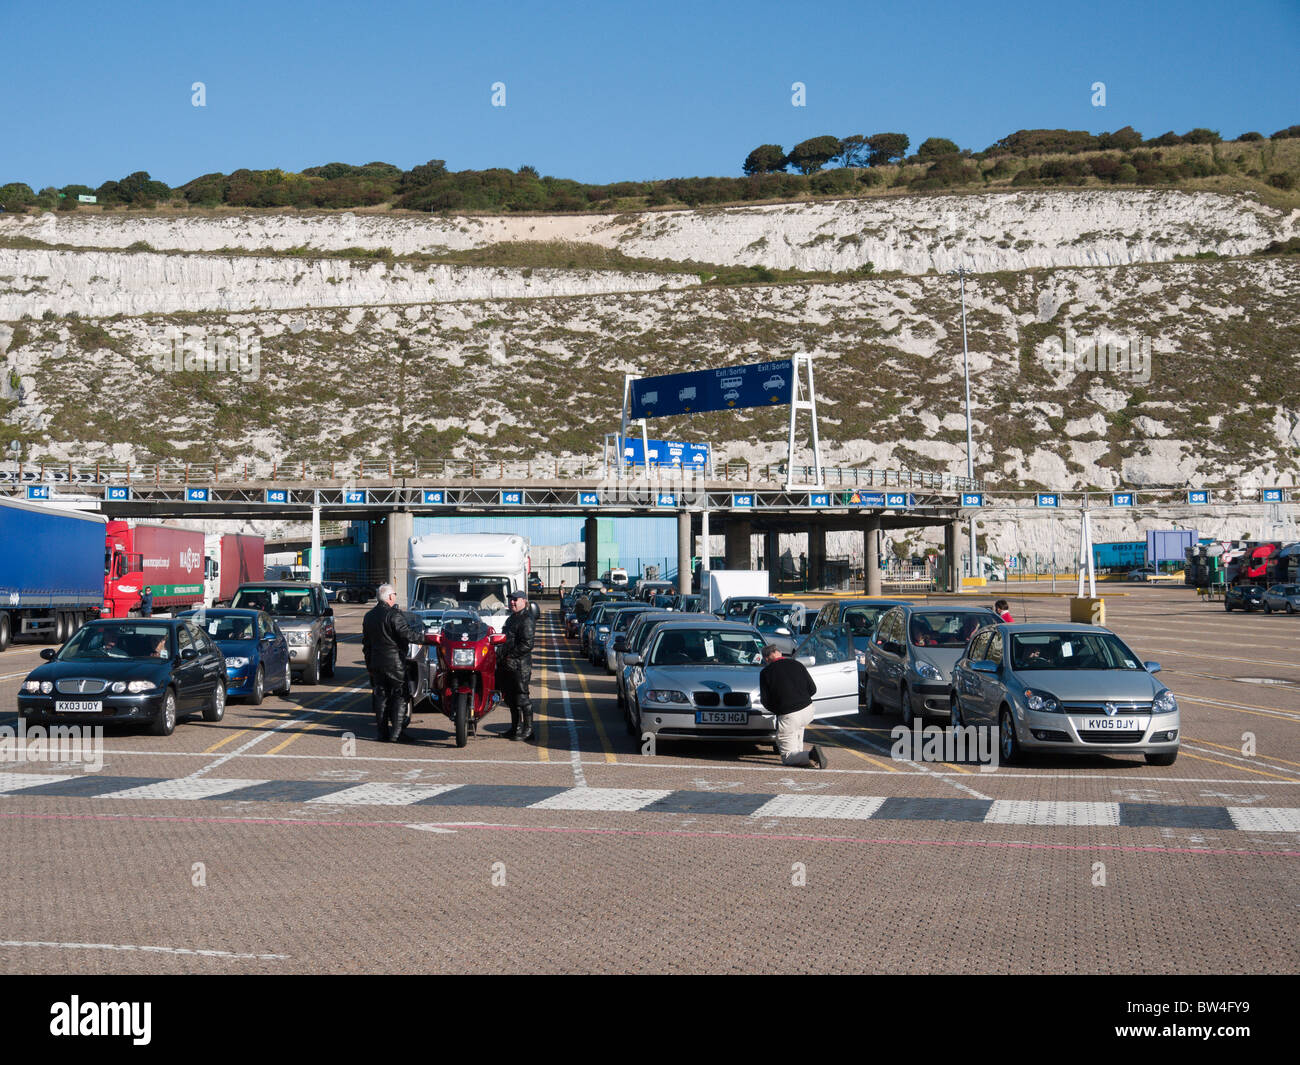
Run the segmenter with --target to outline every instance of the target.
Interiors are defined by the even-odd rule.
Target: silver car
[[[1275,584],[1266,590],[1263,599],[1265,613],[1271,613],[1275,610],[1285,611],[1286,613],[1293,614],[1300,610],[1300,584]]]
[[[698,620],[681,620],[655,625],[642,653],[627,652],[629,726],[636,736],[653,735],[661,739],[726,740],[775,743],[777,718],[763,708],[759,689],[764,639],[752,625],[702,618]],[[814,704],[816,720],[855,713],[857,708],[856,667],[847,653],[831,661],[811,664],[809,669],[817,688]]]
[[[914,719],[949,714],[950,673],[977,628],[1000,621],[996,613],[985,607],[909,604],[891,608],[880,619],[866,651],[865,680],[863,687],[863,713],[867,715],[901,713],[903,723],[911,727]]]
[[[1180,717],[1175,695],[1152,675],[1161,669],[1157,662],[1144,662],[1110,630],[1082,624],[999,624],[982,629],[974,636],[953,671],[949,716],[954,727],[970,725],[997,727],[1000,761],[1013,763],[1023,750],[1048,750],[1077,754],[1143,754],[1148,764],[1166,766],[1174,764],[1179,747]]]
[[[258,609],[271,614],[283,632],[289,645],[291,670],[302,675],[304,683],[311,685],[319,684],[321,677],[333,677],[337,656],[337,641],[333,610],[327,603],[324,589],[321,584],[290,581],[263,581],[240,585],[231,601],[231,608]]]

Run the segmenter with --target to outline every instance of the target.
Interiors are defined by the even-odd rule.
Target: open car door
[[[857,664],[852,642],[846,626],[841,624],[819,628],[804,639],[797,649],[796,655],[807,667],[817,689],[813,702],[815,721],[857,713],[859,688]]]

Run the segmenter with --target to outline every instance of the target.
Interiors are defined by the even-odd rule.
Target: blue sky
[[[206,172],[383,160],[405,167],[440,157],[453,169],[532,165],[542,173],[595,182],[738,173],[746,153],[761,143],[793,144],[810,136],[902,131],[913,140],[943,135],[977,151],[1020,127],[1083,128],[1095,132],[1133,125],[1147,136],[1205,125],[1230,138],[1252,128],[1267,134],[1300,121],[1300,2],[1293,0],[1074,3],[925,0],[898,2],[599,3],[281,2],[201,5],[145,0],[110,6],[73,2],[46,9],[0,0],[6,50],[0,76],[0,183],[18,179],[34,186],[103,182],[141,168],[174,186]],[[205,82],[206,107],[191,106],[191,84]],[[505,83],[506,107],[490,105],[494,82]],[[795,81],[806,84],[806,107],[790,104]],[[1093,107],[1091,85],[1106,85],[1106,107]]]

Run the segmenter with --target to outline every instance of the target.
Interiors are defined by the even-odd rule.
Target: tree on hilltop
[[[789,162],[805,175],[819,170],[840,152],[840,142],[838,138],[828,135],[824,135],[806,140],[795,145],[789,153]]]
[[[786,154],[780,145],[772,144],[766,144],[758,147],[749,153],[745,160],[742,168],[745,175],[749,175],[780,172],[785,170],[787,163]]]
[[[871,151],[868,161],[870,166],[876,166],[888,164],[894,159],[900,159],[906,155],[911,140],[904,134],[900,133],[887,132],[874,134],[867,140]]]

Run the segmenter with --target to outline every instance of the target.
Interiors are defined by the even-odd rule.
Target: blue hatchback
[[[253,705],[260,705],[267,691],[282,695],[290,694],[292,680],[289,650],[286,638],[272,617],[264,611],[249,609],[219,608],[202,611],[191,611],[179,615],[193,620],[202,627],[219,647],[226,659],[228,693],[230,697],[245,698]]]

